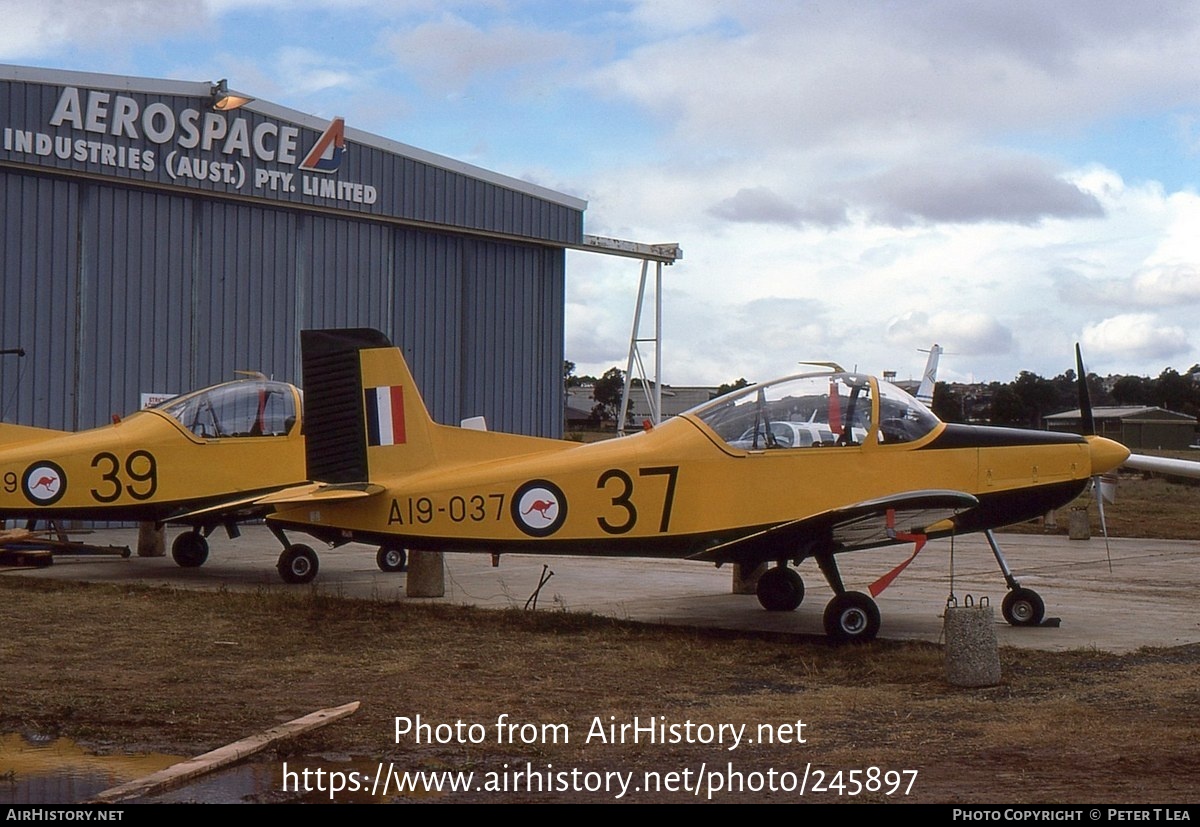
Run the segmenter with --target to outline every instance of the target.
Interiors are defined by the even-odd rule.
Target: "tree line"
[[[972,384],[937,382],[932,411],[946,422],[985,422],[990,424],[1041,429],[1046,415],[1079,408],[1079,398],[1075,370],[1068,370],[1050,380],[1028,371],[1022,371],[1013,381]],[[1192,416],[1200,416],[1200,363],[1182,374],[1168,366],[1156,378],[1133,376],[1100,377],[1092,372],[1087,377],[1092,406],[1155,406]],[[593,414],[595,421],[610,420],[617,416],[624,384],[624,371],[614,366],[600,377],[574,376],[575,362],[564,361],[564,387],[592,386]],[[752,384],[746,378],[740,377],[717,387],[718,395]]]
[[[978,422],[1040,429],[1047,415],[1079,408],[1079,393],[1075,371],[1068,370],[1049,380],[1024,370],[1010,383],[995,382],[973,385],[937,382],[932,410],[945,422]],[[1093,373],[1088,374],[1089,395],[1093,406],[1159,407],[1193,416],[1200,415],[1200,363],[1181,374],[1169,366],[1156,378],[1133,376],[1101,377]]]

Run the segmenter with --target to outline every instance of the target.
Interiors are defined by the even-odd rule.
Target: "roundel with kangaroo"
[[[546,480],[532,480],[521,485],[515,493],[511,501],[512,517],[517,527],[526,534],[535,537],[545,537],[553,534],[563,525],[567,512],[567,501],[561,489],[553,483]]]
[[[29,466],[22,477],[22,491],[28,501],[36,505],[46,506],[54,504],[65,495],[67,487],[66,475],[61,466],[49,460],[42,460]]]

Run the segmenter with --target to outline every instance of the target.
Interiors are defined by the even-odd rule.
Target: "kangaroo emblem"
[[[527,515],[534,511],[538,512],[542,519],[548,520],[551,519],[547,512],[555,506],[555,503],[549,501],[538,499],[533,502],[528,509],[523,512],[523,515]]]
[[[31,489],[35,489],[41,487],[52,493],[55,489],[57,485],[57,481],[53,478],[48,476],[41,476],[37,482],[30,486]]]

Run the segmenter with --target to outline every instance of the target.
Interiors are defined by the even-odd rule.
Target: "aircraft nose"
[[[1125,446],[1112,440],[1097,436],[1087,436],[1092,475],[1101,474],[1120,466],[1130,455],[1130,450]]]

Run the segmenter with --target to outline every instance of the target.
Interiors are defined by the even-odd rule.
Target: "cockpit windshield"
[[[744,450],[859,445],[868,441],[875,428],[875,401],[879,403],[879,443],[890,444],[916,440],[933,430],[940,421],[918,402],[898,387],[861,374],[825,373],[798,376],[756,386],[720,397],[690,411],[732,447]]]
[[[894,444],[919,440],[932,431],[941,421],[924,405],[900,388],[886,381],[878,381],[879,399],[879,441],[884,444]]]
[[[290,384],[261,380],[244,380],[216,386],[165,401],[154,407],[175,419],[199,438],[254,437],[281,436],[287,435],[296,422],[295,400]]]

